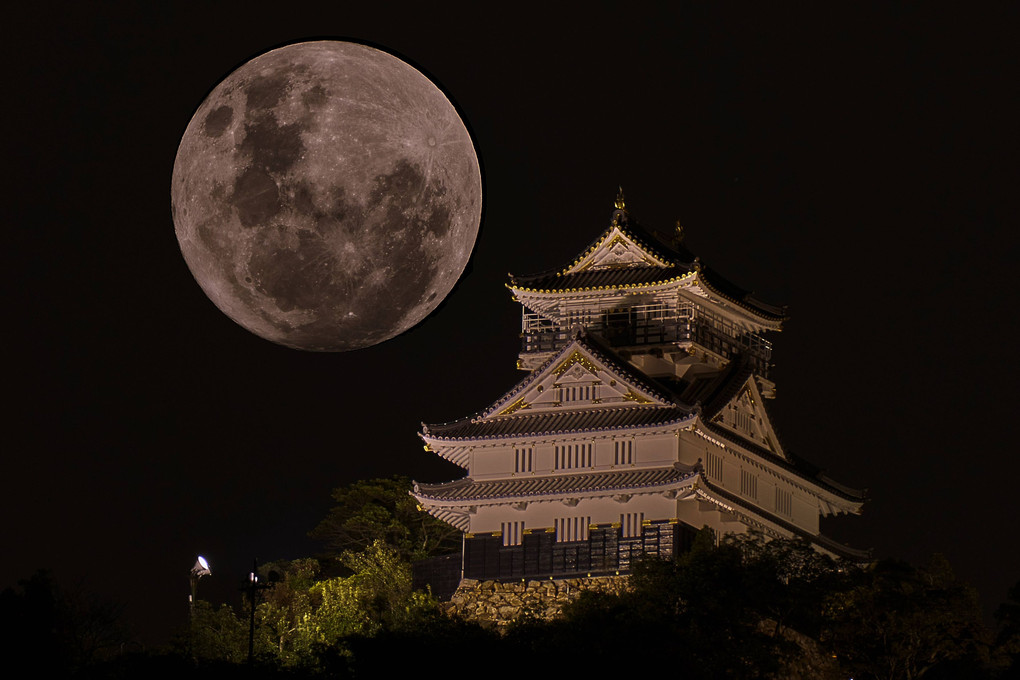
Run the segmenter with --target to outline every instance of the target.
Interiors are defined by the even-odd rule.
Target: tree
[[[317,644],[329,645],[349,636],[372,636],[383,630],[394,630],[413,627],[416,620],[430,615],[437,607],[435,602],[428,594],[412,590],[410,565],[401,558],[397,550],[378,540],[360,552],[345,552],[340,560],[352,572],[350,576],[330,579],[316,583],[309,592],[313,605],[312,610],[304,616],[298,627],[297,634],[309,648]]]
[[[193,609],[189,623],[188,637],[185,642],[192,658],[204,662],[219,661],[242,665],[247,659],[248,645],[248,623],[240,619],[229,605],[221,604],[218,608],[203,600],[196,600]]]
[[[1020,581],[1010,589],[1006,601],[1001,604],[995,613],[995,618],[998,624],[998,632],[996,638],[995,650],[998,664],[1004,671],[1003,678],[1020,679]]]
[[[778,590],[784,585],[776,561],[763,559],[774,554],[760,547],[745,553],[745,544],[729,541],[716,545],[711,531],[703,530],[696,538],[691,550],[674,561],[647,557],[634,564],[628,591],[618,594],[586,592],[564,608],[562,621],[530,622],[511,630],[511,639],[526,648],[530,654],[563,666],[554,671],[565,673],[587,672],[632,674],[641,670],[645,651],[661,650],[665,657],[656,659],[656,665],[666,658],[675,660],[677,674],[684,678],[766,678],[780,670],[783,659],[795,651],[792,643],[760,626],[767,614],[762,605],[777,602],[779,595],[762,596],[762,589]],[[583,656],[562,654],[567,650],[584,650]]]
[[[790,629],[816,638],[820,633],[822,622],[822,604],[828,596],[848,587],[848,577],[859,569],[858,565],[847,562],[838,562],[829,556],[818,552],[806,539],[767,540],[760,532],[751,532],[726,536],[723,541],[734,546],[741,552],[743,565],[746,571],[745,579],[754,608],[771,626],[773,635],[784,635]]]
[[[898,560],[883,560],[856,574],[856,584],[844,591],[833,595],[828,601],[823,639],[837,655],[842,666],[856,677],[892,680],[912,680],[923,676],[964,677],[961,673],[975,671],[987,663],[988,636],[981,620],[975,591],[957,580],[948,563],[942,556],[936,555],[927,567],[917,568]]]
[[[436,519],[419,508],[417,502],[409,493],[412,487],[409,478],[397,476],[390,479],[374,479],[359,481],[333,491],[334,505],[325,519],[309,533],[311,537],[322,541],[329,552],[335,555],[348,551],[362,551],[379,539],[396,550],[402,559],[412,561],[455,551],[460,547],[460,530]]]
[[[40,570],[30,578],[19,582],[19,589],[7,588],[0,596],[0,637],[7,648],[4,656],[8,663],[17,666],[22,659],[40,675],[76,673],[117,653],[128,638],[121,616],[121,606],[97,596],[80,585],[69,589],[60,587],[49,572]]]
[[[324,655],[332,658],[348,656],[347,639],[370,638],[380,634],[431,628],[441,613],[434,599],[426,593],[412,590],[410,566],[393,547],[378,539],[360,552],[344,552],[339,558],[348,575],[320,580],[319,563],[311,558],[264,565],[260,571],[265,581],[270,583],[255,611],[256,627],[255,654],[261,665],[306,668],[321,667]],[[239,617],[225,604],[216,609],[201,600],[196,605],[190,628],[191,656],[203,662],[243,663],[247,657],[248,624],[247,615]]]

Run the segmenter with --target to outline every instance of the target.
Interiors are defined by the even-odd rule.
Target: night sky
[[[408,3],[358,11],[346,3],[209,3],[81,3],[5,16],[3,114],[4,434],[0,502],[0,589],[47,567],[64,586],[80,586],[123,603],[127,620],[146,644],[162,643],[186,620],[189,567],[203,553],[213,568],[199,589],[203,598],[239,604],[238,585],[252,561],[310,556],[318,546],[305,535],[327,513],[332,488],[362,478],[400,474],[444,482],[463,473],[421,449],[420,422],[446,422],[482,410],[524,376],[515,367],[521,310],[504,287],[508,272],[525,275],[566,264],[607,226],[618,184],[623,186],[631,215],[648,228],[668,232],[679,218],[702,261],[765,301],[789,305],[791,318],[774,340],[778,398],[770,404],[783,444],[845,484],[870,489],[863,516],[826,521],[826,533],[853,546],[921,564],[938,551],[979,591],[988,614],[1020,578],[1016,350],[1018,223],[1013,189],[1016,181],[1016,12],[1004,3],[984,6],[815,9],[673,2],[664,10],[510,5]],[[352,39],[387,48],[424,70],[454,99],[476,141],[485,183],[485,214],[471,265],[445,303],[419,327],[382,345],[348,354],[308,354],[264,341],[231,322],[201,293],[179,251],[170,212],[170,177],[180,136],[206,93],[239,64],[282,43],[326,37]]]

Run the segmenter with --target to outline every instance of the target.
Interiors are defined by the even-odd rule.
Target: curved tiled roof
[[[781,321],[788,318],[786,308],[766,303],[753,297],[751,293],[737,286],[713,270],[702,266],[691,252],[681,245],[667,245],[657,236],[630,219],[626,212],[617,210],[614,214],[619,220],[608,227],[565,268],[528,275],[511,276],[510,287],[538,292],[560,292],[578,290],[607,289],[623,286],[649,286],[678,280],[693,271],[699,271],[701,279],[708,289],[731,302],[772,320]],[[575,265],[595,250],[615,226],[635,242],[663,261],[671,263],[670,267],[640,266],[613,267],[567,274],[566,270]]]
[[[822,487],[837,496],[855,502],[864,502],[867,498],[867,490],[856,489],[835,483],[822,474],[819,468],[796,456],[791,456],[792,462],[787,460],[773,452],[744,439],[724,428],[704,420],[701,425],[713,435],[752,452],[757,456],[775,464],[795,474],[799,477],[814,484]]]
[[[441,501],[462,501],[532,497],[570,493],[582,493],[623,491],[634,489],[660,491],[669,485],[691,479],[697,475],[696,469],[675,465],[670,467],[587,472],[542,476],[522,476],[509,479],[478,481],[468,478],[442,484],[416,484],[414,492],[417,497]]]
[[[690,273],[690,268],[675,266],[666,268],[649,266],[637,266],[633,267],[619,267],[589,270],[568,274],[549,273],[528,277],[513,277],[510,285],[528,290],[545,291],[560,291],[582,289],[612,289],[622,286],[648,286],[676,281]]]
[[[754,367],[744,354],[740,354],[727,365],[714,384],[704,393],[699,396],[703,409],[703,417],[707,420],[712,418],[727,405],[754,374]]]
[[[665,425],[682,421],[691,415],[691,411],[677,406],[664,407],[642,406],[633,406],[618,408],[597,408],[582,410],[562,411],[550,409],[525,415],[520,411],[511,416],[480,420],[467,418],[445,424],[428,426],[427,436],[439,439],[468,439],[495,438],[528,435],[568,433],[579,431],[594,431],[647,426]]]
[[[870,551],[857,549],[842,544],[820,534],[814,534],[799,527],[775,515],[766,512],[761,508],[735,494],[731,493],[702,477],[702,481],[707,489],[727,502],[737,506],[750,513],[775,524],[795,535],[808,540],[843,558],[857,562],[871,561],[872,556]]]

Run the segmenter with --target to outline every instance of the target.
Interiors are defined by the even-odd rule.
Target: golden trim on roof
[[[693,276],[695,272],[689,273],[664,280],[633,284],[620,284],[564,289],[539,289],[515,286],[511,283],[504,284],[509,290],[524,293],[551,294],[573,293],[594,291],[611,290],[621,290],[637,288],[649,288],[668,285],[674,283],[682,282],[683,280]]]
[[[559,276],[569,274],[571,270],[592,254],[606,243],[607,238],[615,232],[614,242],[608,246],[615,245],[615,240],[621,236],[629,240],[631,244],[640,249],[650,257],[653,264],[664,267],[668,267],[676,263],[659,258],[649,251],[643,242],[619,223],[614,223],[610,228],[606,230],[598,241],[576,258],[566,267],[556,274]]]
[[[530,404],[525,401],[525,397],[522,396],[498,413],[497,415],[509,415],[519,410],[529,408]]]
[[[599,367],[576,349],[554,369],[553,373],[558,377],[562,375],[571,365],[579,364],[590,372],[597,375],[599,370]]]
[[[653,403],[653,400],[640,395],[635,392],[632,388],[628,388],[628,392],[622,395],[625,400],[631,401],[640,404],[649,404]]]

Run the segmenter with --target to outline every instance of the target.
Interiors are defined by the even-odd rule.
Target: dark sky
[[[121,602],[143,641],[161,642],[186,619],[187,573],[198,552],[208,556],[215,574],[201,583],[204,598],[238,602],[237,586],[251,561],[307,556],[317,548],[305,535],[327,512],[331,488],[360,478],[404,474],[432,482],[461,475],[421,449],[418,423],[450,421],[484,408],[515,383],[520,310],[504,287],[507,272],[530,273],[565,264],[606,226],[618,184],[623,184],[631,214],[648,227],[668,232],[679,218],[701,260],[766,301],[790,305],[791,320],[774,340],[778,399],[771,404],[784,445],[846,483],[871,489],[864,515],[826,523],[829,534],[852,545],[919,563],[939,551],[980,591],[988,613],[1020,577],[1018,553],[1017,333],[1016,86],[1015,12],[1003,3],[955,11],[930,7],[812,9],[674,2],[667,11],[638,11],[588,3],[568,12],[545,5],[415,4],[354,11],[348,3],[243,3],[208,8],[206,3],[81,3],[5,17],[3,174],[4,222],[4,472],[0,474],[0,589],[48,567],[62,584],[83,586]],[[342,36],[384,46],[423,68],[457,102],[477,142],[486,190],[484,219],[471,266],[445,304],[419,327],[381,346],[346,354],[309,354],[277,346],[249,334],[215,309],[195,283],[180,253],[170,215],[170,178],[178,142],[196,107],[219,79],[256,54],[291,41]]]

